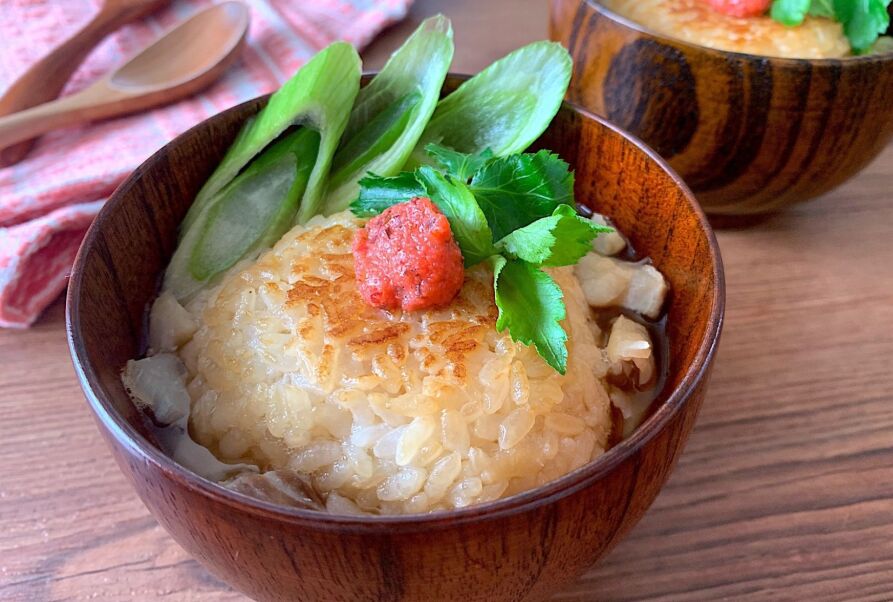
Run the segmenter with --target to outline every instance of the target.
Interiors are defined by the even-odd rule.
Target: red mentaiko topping
[[[447,219],[427,197],[417,197],[407,202],[392,206],[368,221],[366,225],[356,233],[353,244],[356,278],[360,293],[368,304],[381,308],[416,310],[445,305],[450,302],[461,289],[464,279],[463,256],[454,239]]]
[[[771,0],[707,0],[711,7],[718,12],[735,17],[753,17],[762,15],[767,12],[771,4]]]

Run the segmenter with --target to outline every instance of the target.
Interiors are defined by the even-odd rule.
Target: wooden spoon
[[[174,28],[116,70],[80,92],[0,119],[0,150],[52,130],[87,121],[143,110],[156,105],[169,103],[192,94],[212,82],[233,62],[242,46],[249,24],[249,9],[239,1],[228,1],[207,9]]]
[[[0,98],[0,115],[6,115],[21,111],[52,100],[58,96],[71,76],[93,48],[108,35],[125,24],[143,17],[171,1],[169,0],[106,0],[94,18],[72,37],[28,69]],[[34,141],[26,141],[0,151],[0,168],[19,162],[29,151]]]

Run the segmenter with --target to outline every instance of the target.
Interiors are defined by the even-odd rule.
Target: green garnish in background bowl
[[[854,54],[864,54],[872,50],[879,37],[888,29],[890,20],[887,8],[891,0],[774,0],[771,6],[770,15],[772,19],[787,26],[796,26],[802,24],[807,15],[827,18],[840,22],[849,41]],[[887,42],[882,42],[882,46],[887,46]]]

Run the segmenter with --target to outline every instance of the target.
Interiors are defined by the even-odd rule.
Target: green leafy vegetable
[[[292,125],[308,125],[321,133],[319,150],[306,190],[300,203],[298,217],[303,221],[318,212],[324,183],[335,149],[347,123],[350,109],[358,91],[361,67],[360,59],[352,45],[342,42],[336,42],[319,52],[276,92],[272,94],[267,105],[251,120],[241,130],[219,165],[200,191],[181,225],[181,238],[185,236],[192,226],[215,198],[216,193],[233,180],[238,173],[259,153]]]
[[[833,19],[841,23],[854,53],[861,54],[871,50],[878,37],[886,31],[889,25],[889,15],[887,10],[890,0],[774,0],[769,13],[772,19],[788,26],[796,26],[802,23],[806,15]]]
[[[890,0],[834,0],[834,7],[837,18],[843,25],[845,34],[849,40],[855,54],[860,54],[868,51],[881,34],[885,32],[889,25],[889,16],[887,9]]]
[[[770,13],[772,19],[787,26],[795,26],[801,24],[810,8],[811,0],[775,0],[771,6]]]
[[[164,286],[182,302],[194,295],[217,273],[275,241],[302,211],[309,216],[317,213],[323,182],[341,133],[347,122],[348,110],[359,88],[360,59],[350,44],[335,43],[318,53],[271,97],[266,107],[242,128],[221,163],[200,191],[180,227],[180,241],[165,275]],[[295,132],[283,135],[286,130],[296,125],[304,125]]]
[[[474,155],[489,149],[498,157],[523,152],[546,128],[558,110],[565,95],[572,71],[572,61],[567,51],[559,43],[540,41],[521,48],[494,63],[461,85],[438,104],[411,157],[409,167],[432,162],[425,151],[428,144],[435,143],[465,153]]]
[[[416,173],[416,177],[425,189],[430,199],[444,214],[449,221],[453,235],[462,251],[466,268],[474,265],[494,254],[493,237],[484,215],[467,186],[463,182],[454,180],[427,166],[422,166]]]
[[[498,331],[508,330],[513,340],[536,347],[538,353],[559,373],[565,374],[567,367],[567,335],[560,323],[565,318],[566,312],[562,290],[549,275],[528,262],[496,256],[493,260],[495,299],[499,312],[496,326]]]
[[[388,177],[397,174],[406,162],[434,111],[454,52],[453,36],[450,21],[441,15],[425,20],[393,55],[375,78],[359,92],[335,159],[335,167],[330,179],[324,213],[328,214],[343,210],[356,198],[360,180],[368,171]]]
[[[573,204],[573,174],[569,171],[567,163],[551,152],[543,150],[535,154],[518,154],[490,161],[477,172],[472,179],[470,187],[489,223],[495,240],[499,240],[514,230],[525,226],[540,218],[551,215],[559,204]]]
[[[386,177],[371,174],[360,180],[360,190],[358,199],[350,205],[351,211],[356,215],[362,217],[369,217],[380,213],[391,206],[426,194],[426,190],[419,182],[413,172],[404,172],[396,176]]]
[[[319,133],[306,128],[301,128],[268,148],[251,163],[249,167],[222,191],[219,199],[210,208],[190,259],[190,272],[196,280],[203,281],[229,268],[253,249],[270,246],[289,229],[297,209],[298,203],[306,188],[320,142]]]
[[[484,164],[494,156],[492,151],[488,149],[476,154],[463,153],[432,143],[425,146],[425,151],[444,169],[446,173],[462,181],[466,181],[482,168]]]
[[[574,209],[567,205],[559,205],[552,215],[533,222],[510,233],[498,243],[497,247],[510,257],[522,260],[536,265],[553,266],[573,265],[592,249],[592,242],[598,234],[612,232],[612,228],[600,225],[578,215]]]
[[[363,169],[364,166],[379,155],[382,149],[390,147],[404,130],[411,116],[411,110],[418,104],[422,97],[418,90],[414,90],[395,100],[354,134],[342,142],[333,159],[330,186],[336,187],[344,183],[350,176]]]
[[[165,287],[180,300],[188,299],[203,287],[205,283],[243,258],[271,245],[290,228],[307,185],[315,163],[321,138],[319,133],[307,128],[298,128],[295,132],[285,135],[255,158],[243,172],[211,198],[208,209],[201,214],[178,245],[165,274]]]

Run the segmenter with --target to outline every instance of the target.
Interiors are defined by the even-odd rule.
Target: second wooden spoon
[[[248,8],[238,0],[219,4],[199,13],[167,33],[115,71],[80,92],[0,119],[0,150],[52,130],[87,121],[143,110],[156,105],[169,103],[194,93],[216,79],[237,56],[247,32],[250,18]]]

